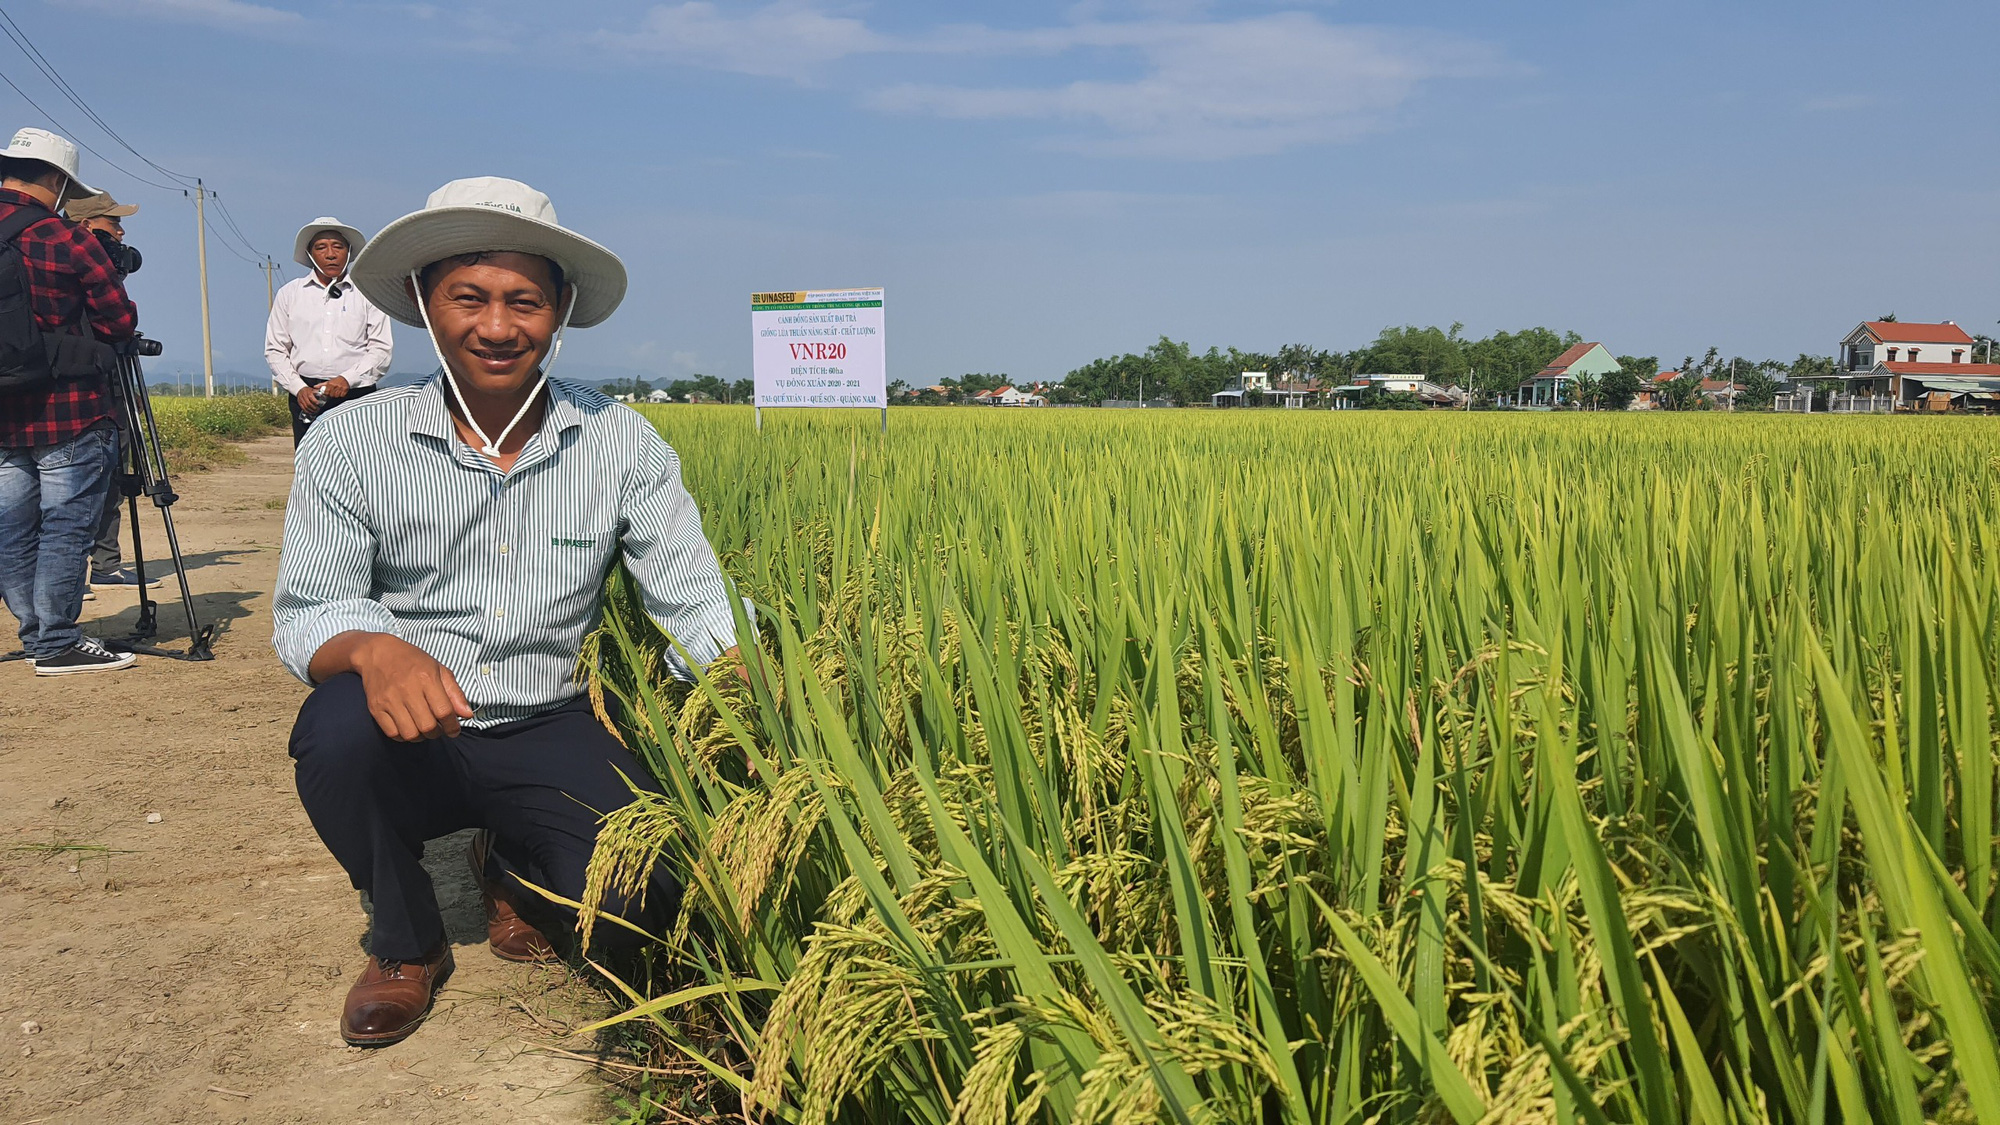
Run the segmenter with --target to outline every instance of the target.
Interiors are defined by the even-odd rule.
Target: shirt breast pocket
[[[547,588],[562,615],[583,611],[593,604],[609,572],[616,544],[616,534],[610,530],[570,529],[553,532],[543,549],[549,581]]]
[[[341,310],[332,317],[334,335],[339,343],[346,348],[358,351],[364,348],[368,342],[368,328],[365,315],[359,310]]]

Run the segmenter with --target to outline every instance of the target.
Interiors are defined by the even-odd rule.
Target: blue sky
[[[1359,347],[1386,324],[1463,322],[1470,333],[1543,324],[1671,362],[1711,344],[1752,357],[1828,351],[1854,322],[1886,311],[1989,329],[2000,314],[2000,4],[1474,2],[941,4],[808,2],[382,3],[323,0],[13,0],[7,10],[98,114],[158,165],[206,178],[256,249],[285,260],[297,225],[329,211],[372,232],[458,175],[511,175],[549,192],[565,222],[625,257],[633,286],[618,316],[565,345],[571,375],[749,374],[748,292],[770,288],[886,285],[891,377],[920,383],[973,370],[1043,379],[1167,334],[1197,345]],[[200,370],[191,206],[85,155],[86,176],[145,209],[127,225],[148,264],[131,282],[145,329],[170,345],[155,371]],[[264,275],[210,238],[217,369],[261,371]],[[0,70],[98,153],[154,179],[1,42]],[[399,371],[427,367],[421,338],[398,329]],[[11,90],[0,90],[16,124],[49,124]]]

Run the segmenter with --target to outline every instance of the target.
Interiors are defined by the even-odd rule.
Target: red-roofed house
[[[1658,373],[1637,392],[1627,409],[1636,410],[1647,410],[1660,408],[1659,389],[1661,385],[1678,378],[1681,374],[1677,369]]]
[[[1993,356],[1975,354],[1987,350],[1953,322],[1909,323],[1894,321],[1867,321],[1860,324],[1842,340],[1836,374],[1847,393],[1890,396],[1899,408],[1913,405],[1921,397],[1941,392],[1953,395],[2000,395],[2000,364],[1991,363]]]
[[[1601,376],[1619,370],[1618,362],[1601,343],[1586,342],[1571,346],[1548,364],[1529,381],[1522,384],[1520,389],[1524,403],[1533,406],[1555,406],[1563,403],[1568,385],[1581,375]]]
[[[1022,391],[1010,385],[1005,385],[996,389],[975,393],[970,400],[972,404],[1002,406],[1037,406],[1046,405],[1046,398],[1039,393]]]

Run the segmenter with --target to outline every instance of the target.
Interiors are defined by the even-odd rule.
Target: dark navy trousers
[[[300,710],[290,741],[299,795],[314,827],[356,888],[371,895],[374,913],[370,953],[383,959],[417,960],[436,949],[445,937],[443,918],[422,859],[424,842],[468,828],[487,828],[494,834],[486,878],[507,888],[523,917],[559,944],[576,923],[576,913],[521,887],[517,878],[580,902],[601,815],[633,801],[631,784],[657,792],[651,776],[601,724],[583,697],[535,717],[417,743],[396,742],[383,733],[368,710],[360,676],[345,672],[318,685]],[[608,901],[602,907],[659,934],[678,904],[679,888],[658,871],[641,910],[626,902]],[[623,927],[599,921],[591,947],[630,948],[638,937]]]

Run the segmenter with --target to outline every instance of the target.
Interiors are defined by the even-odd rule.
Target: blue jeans
[[[68,441],[29,448],[0,448],[0,597],[19,620],[21,644],[31,657],[54,657],[78,641],[86,562],[103,512],[106,482],[115,467],[117,432],[109,425],[96,427]]]

